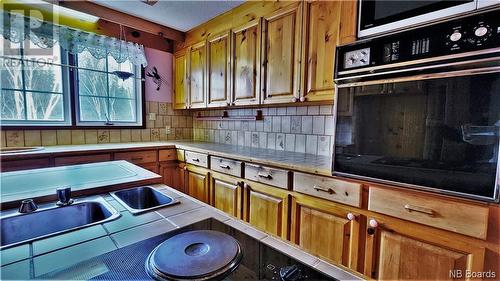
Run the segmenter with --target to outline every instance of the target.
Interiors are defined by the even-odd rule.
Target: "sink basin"
[[[164,194],[161,192],[150,186],[141,186],[124,190],[116,191],[110,194],[128,210],[133,214],[136,214],[171,205],[179,203],[179,201],[175,200],[169,196]]]
[[[43,147],[4,147],[0,148],[0,154],[11,154],[27,152],[43,150],[45,148]]]
[[[71,205],[63,207],[57,207],[57,206],[39,209],[31,213],[23,214],[17,213],[0,218],[1,236],[1,249],[22,243],[39,239],[90,226],[108,221],[113,220],[119,217],[120,213],[117,211],[102,198],[98,197],[92,200],[76,202]]]

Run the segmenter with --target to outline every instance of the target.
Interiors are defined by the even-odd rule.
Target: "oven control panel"
[[[466,16],[427,26],[360,41],[348,45],[337,47],[337,73],[346,70],[362,69],[375,66],[405,62],[486,49],[500,48],[500,9],[496,9]]]

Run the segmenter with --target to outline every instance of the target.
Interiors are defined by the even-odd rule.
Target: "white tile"
[[[244,146],[245,144],[244,140],[245,138],[245,132],[242,131],[238,131],[238,142],[237,142],[239,146]]]
[[[313,119],[313,134],[317,134],[320,135],[324,134],[325,124],[325,117],[323,116],[314,116]]]
[[[296,135],[295,152],[305,153],[306,136],[304,135]]]
[[[291,116],[290,132],[293,133],[301,133],[302,116]]]
[[[276,147],[276,134],[274,133],[267,133],[267,148],[270,149],[275,149]]]
[[[315,105],[316,106],[308,106],[308,115],[318,115],[319,113],[319,106]]]
[[[307,135],[306,140],[306,153],[311,154],[317,154],[317,149],[318,137],[314,135]]]
[[[293,134],[286,134],[285,139],[285,150],[288,151],[295,151],[295,135]]]
[[[287,113],[287,108],[285,107],[281,107],[277,109],[277,115],[286,115]]]
[[[330,156],[330,141],[331,137],[329,136],[318,136],[318,150],[317,154],[320,155]]]
[[[267,133],[263,132],[260,132],[259,135],[259,147],[262,148],[267,148]]]
[[[289,116],[285,116],[281,117],[281,131],[284,133],[290,133],[291,123],[290,125],[291,119],[291,117]]]
[[[251,132],[245,131],[247,132],[243,132],[245,133],[244,140],[244,146],[250,147],[251,145]]]
[[[263,130],[264,132],[264,121],[260,120],[256,121],[255,122],[256,131],[262,132]]]
[[[297,113],[297,107],[287,107],[287,115],[296,115]]]
[[[237,145],[238,143],[238,131],[231,131],[231,144],[233,145]]]
[[[312,132],[313,126],[312,121],[313,123],[313,119],[312,116],[302,116],[302,128],[301,132],[304,134],[311,134]]]
[[[268,108],[268,115],[276,115],[277,113],[277,108]]]
[[[251,135],[251,146],[257,148],[259,147],[259,133],[257,132],[252,132]]]
[[[333,105],[321,105],[320,108],[319,113],[322,115],[331,115],[333,111]]]
[[[279,133],[276,136],[276,150],[284,150],[285,148],[285,134]]]
[[[297,109],[296,114],[299,115],[307,115],[307,108],[308,110],[307,106],[299,106],[301,107],[297,107]]]
[[[272,132],[272,117],[268,116],[267,116],[265,117],[264,118],[264,131],[267,132]]]
[[[334,133],[334,117],[332,116],[326,116],[325,119],[325,134],[328,135],[332,136]]]
[[[273,118],[272,131],[277,133],[280,132],[281,132],[281,117],[279,116],[274,116]]]

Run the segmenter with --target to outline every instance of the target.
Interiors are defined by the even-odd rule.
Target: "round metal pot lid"
[[[190,231],[176,235],[166,240],[153,250],[147,261],[146,268],[149,274],[156,279],[183,280],[189,280],[194,279],[203,280],[216,278],[230,273],[239,265],[242,255],[240,246],[236,239],[224,233],[210,230],[199,230],[197,231]]]

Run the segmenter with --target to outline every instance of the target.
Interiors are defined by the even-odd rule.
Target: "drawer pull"
[[[196,162],[200,162],[199,158],[192,158],[192,161]]]
[[[429,215],[430,216],[434,216],[435,214],[435,212],[431,209],[415,206],[409,205],[411,204],[407,204],[403,207],[409,212],[417,212]]]
[[[222,162],[219,166],[219,167],[224,169],[228,169],[228,170],[232,168],[228,165],[226,164],[222,164]]]
[[[356,219],[356,216],[352,213],[348,213],[347,216],[346,216],[349,221],[352,221]]]
[[[143,160],[143,157],[134,157],[130,159],[133,161],[139,161]]]
[[[262,178],[267,178],[265,179],[271,180],[272,178],[273,177],[269,174],[265,174],[259,173],[257,175]]]
[[[329,188],[321,187],[323,186],[314,185],[313,187],[316,191],[320,191],[325,192],[329,194],[335,194],[335,191],[333,189]]]

